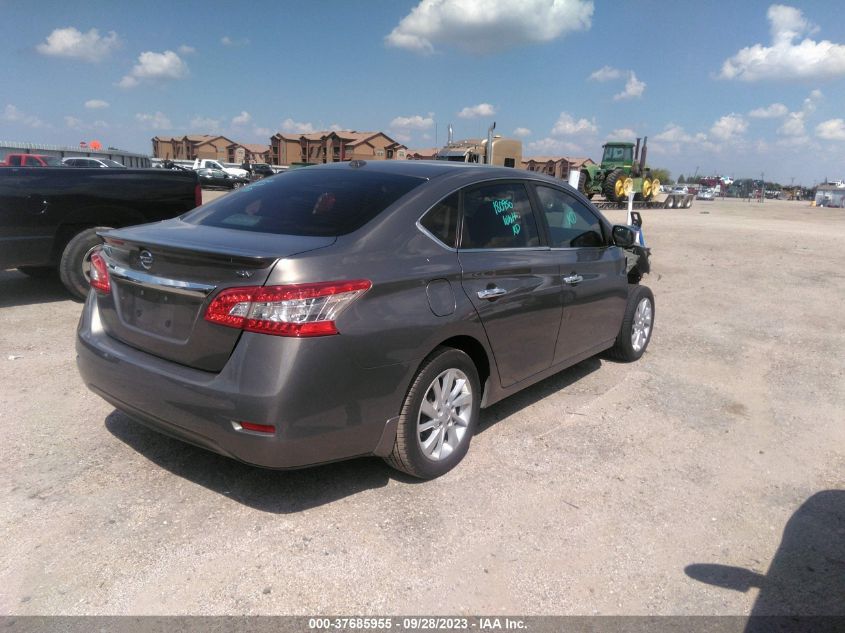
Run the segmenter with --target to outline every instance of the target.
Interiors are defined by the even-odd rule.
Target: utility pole
[[[760,203],[763,204],[764,203],[766,190],[765,189],[765,179],[764,172],[761,172],[761,179],[762,183],[761,196]]]

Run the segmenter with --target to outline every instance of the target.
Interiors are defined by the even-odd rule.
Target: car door
[[[611,245],[600,218],[582,201],[567,191],[551,186],[536,184],[534,188],[551,249],[560,265],[563,304],[562,319],[553,362],[558,364],[589,352],[614,340],[620,328],[627,300],[627,280],[625,256],[622,249]]]
[[[480,317],[494,356],[502,386],[507,387],[549,368],[553,360],[554,348],[561,319],[561,286],[559,266],[549,248],[542,243],[537,221],[525,183],[519,180],[490,182],[463,190],[461,198],[462,218],[458,256],[462,269],[462,287]]]

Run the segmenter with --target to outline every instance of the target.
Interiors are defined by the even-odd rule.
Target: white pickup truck
[[[244,169],[232,167],[226,167],[218,161],[211,159],[196,159],[192,165],[192,169],[195,170],[206,168],[213,169],[219,169],[233,176],[244,178],[249,178],[250,174]]]

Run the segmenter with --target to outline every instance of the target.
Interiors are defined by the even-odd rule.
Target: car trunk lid
[[[111,292],[97,295],[102,325],[107,334],[131,346],[161,358],[199,369],[215,372],[222,370],[242,332],[204,320],[205,311],[215,295],[224,288],[263,285],[279,259],[331,245],[336,238],[251,233],[237,230],[188,224],[177,219],[159,223],[104,232],[105,245],[102,253],[110,278]]]

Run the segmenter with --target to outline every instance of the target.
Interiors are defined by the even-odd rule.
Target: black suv
[[[252,169],[252,174],[257,177],[266,177],[274,175],[275,173],[272,168],[268,164],[264,163],[255,163],[251,165]]]

